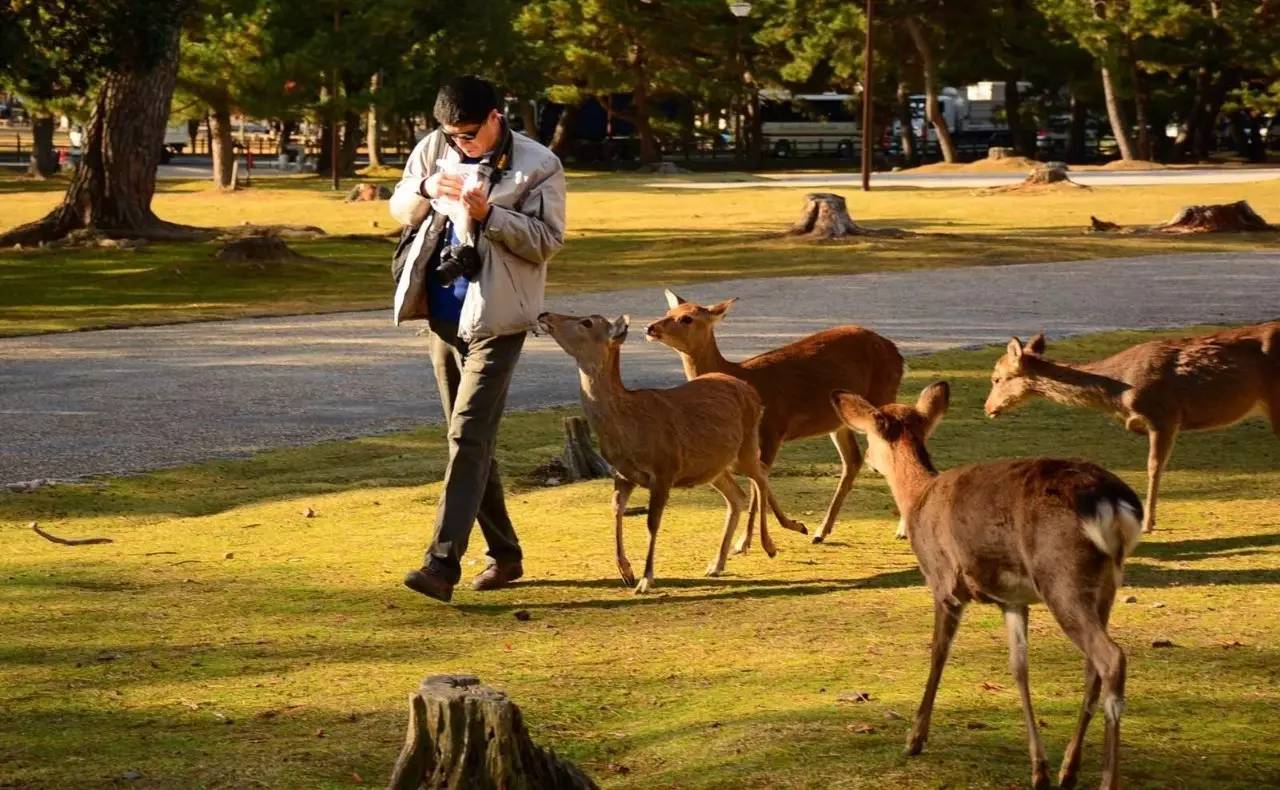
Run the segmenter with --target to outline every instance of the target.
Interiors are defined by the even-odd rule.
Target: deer
[[[1025,345],[1015,336],[993,367],[991,390],[983,410],[993,420],[1037,395],[1065,405],[1092,408],[1117,417],[1128,431],[1148,436],[1147,489],[1143,532],[1155,530],[1158,488],[1179,432],[1226,428],[1254,415],[1266,416],[1274,433],[1280,438],[1280,320],[1192,337],[1143,342],[1102,360],[1074,366],[1045,359],[1046,340],[1041,332]]]
[[[845,424],[868,437],[867,465],[884,476],[907,525],[909,541],[935,603],[930,671],[905,749],[908,756],[920,755],[927,740],[938,684],[963,612],[972,601],[997,604],[1003,611],[1009,647],[1009,665],[1019,690],[1027,733],[1034,788],[1050,787],[1046,757],[1033,712],[1028,681],[1027,644],[1029,605],[1043,602],[1085,658],[1085,692],[1081,713],[1058,774],[1061,787],[1075,787],[1085,734],[1101,693],[1106,724],[1101,787],[1118,788],[1119,739],[1126,673],[1126,654],[1106,632],[1125,559],[1131,555],[1141,536],[1142,505],[1134,491],[1112,473],[1090,462],[1039,458],[993,461],[937,472],[925,444],[949,406],[950,392],[947,382],[934,383],[921,392],[914,406],[890,404],[877,407],[853,392],[832,392],[831,402]]]
[[[579,370],[581,403],[589,424],[599,438],[603,456],[615,468],[613,503],[617,567],[624,582],[640,595],[653,590],[656,537],[671,489],[709,484],[723,496],[727,509],[724,531],[718,552],[707,568],[708,577],[723,573],[732,538],[749,499],[731,475],[734,470],[749,477],[755,496],[769,496],[768,474],[759,459],[758,428],[764,408],[759,396],[745,382],[720,374],[705,375],[668,389],[626,389],[620,374],[621,347],[627,337],[630,319],[626,314],[612,321],[599,315],[575,316],[546,313],[539,315],[539,327],[576,361]],[[649,541],[643,577],[637,583],[623,544],[623,517],[629,497],[638,485],[650,491],[647,519]],[[777,553],[762,510],[760,517],[760,543],[770,558]]]
[[[679,353],[687,379],[711,373],[723,373],[749,383],[759,394],[766,408],[760,426],[761,463],[770,471],[784,442],[828,433],[841,458],[841,475],[820,527],[811,540],[820,544],[830,536],[842,507],[864,460],[852,433],[831,410],[828,395],[834,388],[857,392],[876,405],[894,402],[904,373],[903,359],[894,343],[872,331],[852,325],[830,328],[740,362],[727,361],[719,351],[714,329],[737,300],[733,298],[705,307],[665,290],[669,311],[647,327],[646,340],[665,344]],[[807,535],[807,526],[787,518],[772,494],[767,503],[784,527]],[[740,553],[748,548],[758,502],[753,498],[746,533],[735,549]]]

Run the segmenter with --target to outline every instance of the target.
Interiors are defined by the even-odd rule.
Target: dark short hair
[[[434,116],[439,123],[450,125],[483,123],[488,118],[491,111],[498,108],[498,95],[493,83],[474,75],[463,75],[452,79],[440,88],[434,106]]]

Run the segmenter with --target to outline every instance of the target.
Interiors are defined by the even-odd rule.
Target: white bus
[[[803,156],[830,156],[851,158],[859,148],[861,140],[857,120],[860,110],[860,98],[854,95],[831,92],[812,94],[795,94],[782,90],[761,90],[760,95],[761,132],[764,151],[780,158]]]

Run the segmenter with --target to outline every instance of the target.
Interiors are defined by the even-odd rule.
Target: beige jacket
[[[519,133],[513,133],[510,167],[488,195],[493,211],[479,231],[476,245],[485,265],[466,293],[459,324],[459,337],[465,340],[522,333],[534,328],[542,310],[548,262],[564,244],[566,183],[563,169],[558,157],[541,144]],[[458,161],[459,153],[445,143],[443,133],[437,130],[422,139],[412,152],[390,202],[390,215],[403,225],[421,226],[433,211],[421,190],[423,182],[436,171],[436,160]],[[422,227],[412,243],[395,291],[394,322],[427,318],[427,266],[433,250],[424,248],[428,234]]]

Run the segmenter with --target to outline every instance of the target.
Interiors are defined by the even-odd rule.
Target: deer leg
[[[1049,589],[1044,600],[1068,637],[1082,651],[1097,677],[1106,723],[1102,776],[1100,787],[1106,790],[1116,790],[1119,786],[1119,753],[1120,721],[1124,706],[1126,659],[1124,652],[1107,633],[1106,624],[1114,594],[1114,586],[1109,591],[1103,590],[1097,599],[1104,602],[1094,608],[1086,598],[1093,598],[1093,594],[1086,595],[1080,589],[1057,592]],[[1090,683],[1086,690],[1086,703],[1097,697]],[[1087,720],[1082,712],[1082,723],[1087,725]],[[1082,738],[1082,729],[1075,737]],[[1086,705],[1086,713],[1092,706]],[[1074,776],[1067,777],[1074,782]]]
[[[750,494],[750,502],[745,533],[732,550],[734,554],[741,554],[746,553],[750,546],[755,527],[756,517],[762,506],[762,498],[759,489],[753,485]],[[780,444],[766,436],[762,441],[758,438],[758,463],[767,474],[771,469],[779,448]],[[739,469],[744,472],[750,461],[740,458]],[[746,454],[754,453],[747,447]]]
[[[1155,528],[1158,486],[1165,466],[1171,454],[1178,431],[1176,427],[1171,429],[1149,431],[1148,483],[1147,498],[1144,516],[1143,533],[1149,533]]]
[[[845,426],[829,434],[836,447],[842,462],[842,471],[835,493],[826,513],[819,533],[813,537],[813,543],[821,543],[832,531],[846,497],[863,463],[863,457],[854,437],[854,432]]]
[[[1019,689],[1028,737],[1030,758],[1032,766],[1032,785],[1038,790],[1051,787],[1046,757],[1033,710],[1029,687],[1027,655],[1028,606],[1003,606],[1009,647],[1009,662],[1011,672]]]
[[[710,484],[724,497],[727,508],[725,527],[718,554],[708,567],[706,575],[712,577],[719,576],[724,570],[732,539],[742,512],[749,504],[749,499],[729,473],[725,472]]]
[[[768,480],[767,474],[756,459],[752,458],[739,463],[742,470],[751,480],[754,497],[757,501],[768,501],[772,495]],[[762,507],[759,512],[760,524],[760,535],[761,547],[770,558],[775,557],[777,550],[767,529],[767,511]]]
[[[635,483],[615,474],[612,503],[615,519],[615,531],[616,559],[618,570],[624,583],[628,586],[634,586],[636,581],[632,567],[626,555],[623,530],[624,514],[628,500],[635,487]]]
[[[955,604],[935,600],[934,615],[934,626],[931,649],[931,666],[923,697],[916,715],[906,750],[906,756],[919,755],[927,739],[933,706],[941,676],[964,609],[964,604]]]
[[[635,594],[643,594],[649,592],[654,586],[654,566],[656,538],[664,509],[669,495],[671,484],[667,481],[654,481],[650,488],[650,496],[648,508],[648,518],[649,542],[643,578],[639,580],[634,590]]]
[[[1083,745],[1088,727],[1094,714],[1101,687],[1101,678],[1092,660],[1087,655],[1084,664],[1084,697],[1080,714],[1075,731],[1065,751],[1059,775],[1059,786],[1069,789],[1075,787],[1082,754]],[[1114,601],[1114,591],[1109,597],[1104,595],[1098,608],[1099,619],[1104,629],[1107,624],[1111,607]]]

